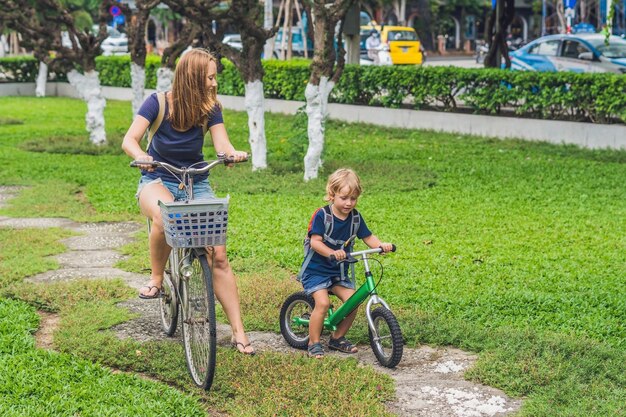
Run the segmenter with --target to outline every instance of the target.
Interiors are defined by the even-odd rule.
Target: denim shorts
[[[136,196],[137,200],[141,191],[146,185],[153,184],[162,184],[169,190],[175,201],[185,200],[187,197],[185,190],[179,189],[179,182],[164,181],[160,178],[155,179],[144,176],[142,176],[139,181]],[[205,179],[194,183],[193,187],[194,199],[204,199],[215,198],[215,194],[209,184],[208,179]]]
[[[350,289],[355,289],[355,285],[354,282],[347,278],[334,277],[330,277],[310,274],[304,274],[301,281],[303,286],[306,293],[310,295],[317,291],[324,289],[329,289],[334,286],[337,285]]]

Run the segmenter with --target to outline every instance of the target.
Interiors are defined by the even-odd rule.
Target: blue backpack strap
[[[325,231],[324,233],[323,240],[332,244],[337,244],[335,240],[331,238],[332,233],[334,228],[334,220],[332,212],[331,205],[323,206]]]
[[[311,260],[315,252],[311,247],[310,242],[310,238],[309,234],[311,231],[314,220],[319,210],[324,210],[324,215],[325,235],[330,229],[332,232],[332,211],[330,218],[330,223],[327,215],[328,211],[326,210],[326,206],[315,211],[312,216],[308,227],[307,234],[304,240],[304,260],[300,270],[295,278],[299,281],[301,281],[303,274]]]
[[[349,242],[346,248],[347,251],[352,252],[353,246],[354,248],[354,243],[357,237],[357,234],[359,230],[361,222],[361,216],[359,212],[354,208],[351,213],[351,219],[350,236],[347,242]],[[351,275],[352,281],[355,281],[355,268],[354,264],[350,264]],[[341,272],[343,278],[344,272],[342,267]]]
[[[356,238],[360,227],[361,221],[361,216],[359,212],[355,209],[353,209],[351,215],[352,216],[351,223],[350,236],[349,240],[351,240],[351,245],[353,245],[354,241]]]

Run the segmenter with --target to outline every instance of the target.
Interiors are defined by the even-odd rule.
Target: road
[[[451,57],[433,56],[428,56],[424,66],[454,66],[466,68],[481,68],[484,66],[476,63],[474,57],[470,56],[455,56]]]

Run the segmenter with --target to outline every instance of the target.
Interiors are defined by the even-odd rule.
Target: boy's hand
[[[331,253],[332,257],[333,255],[337,261],[340,261],[345,259],[346,257],[346,253],[345,251],[340,249],[341,250],[336,250]]]
[[[381,243],[380,247],[382,248],[384,253],[392,251],[393,246],[392,243]]]

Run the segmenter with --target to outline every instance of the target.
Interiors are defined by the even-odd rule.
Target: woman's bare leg
[[[163,279],[164,270],[171,248],[166,244],[162,219],[158,201],[170,202],[174,200],[168,189],[161,184],[156,183],[144,186],[139,195],[139,202],[142,214],[151,219],[152,223],[149,237],[149,241],[151,272],[151,277],[149,283],[143,288],[141,294],[148,296],[154,295],[161,287]],[[157,287],[157,289],[147,287]]]
[[[213,267],[213,280],[215,293],[226,315],[231,326],[233,342],[239,343],[236,348],[244,353],[250,353],[254,352],[254,348],[249,345],[249,340],[245,332],[242,320],[240,303],[238,289],[234,274],[227,258],[226,249],[225,245],[207,248],[209,254],[208,258]]]

